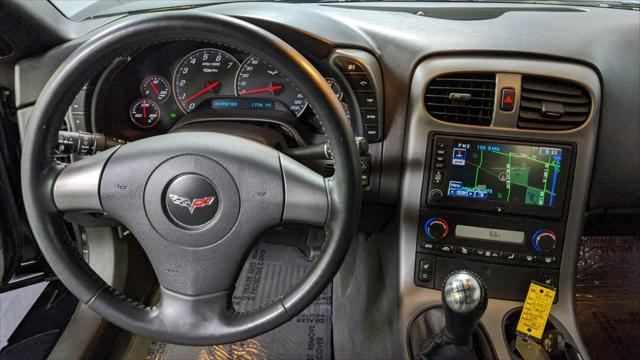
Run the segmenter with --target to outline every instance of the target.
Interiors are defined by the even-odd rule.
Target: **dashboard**
[[[384,235],[393,249],[383,261],[392,270],[400,307],[399,334],[403,336],[414,315],[423,307],[441,303],[439,288],[444,276],[461,263],[489,279],[493,298],[484,320],[492,339],[501,339],[504,314],[522,301],[523,287],[532,280],[553,282],[560,291],[553,314],[573,333],[577,334],[573,309],[574,265],[586,212],[637,211],[640,201],[640,182],[628,182],[640,176],[640,159],[637,155],[637,136],[640,132],[639,103],[640,89],[637,11],[585,7],[520,4],[393,3],[297,4],[223,4],[199,9],[241,18],[263,28],[284,39],[304,55],[323,74],[348,113],[356,136],[365,137],[370,143],[364,166],[371,172],[364,192],[363,231],[371,235],[381,232],[397,212],[393,225]],[[90,126],[75,126],[76,130],[95,131],[127,141],[169,132],[194,117],[253,122],[262,117],[261,126],[276,127],[299,143],[323,143],[322,131],[306,98],[286,77],[286,69],[225,45],[178,41],[146,47],[99,70],[98,79],[83,90],[87,96],[70,115],[72,124],[90,119]],[[18,116],[24,125],[41,88],[63,59],[83,41],[82,37],[42,56],[24,60],[16,66]],[[496,351],[506,359],[509,350],[498,340]]]
[[[257,118],[269,114],[276,114],[287,119],[288,130],[305,135],[306,140],[311,142],[322,133],[321,127],[305,96],[298,88],[279,68],[256,56],[222,44],[206,44],[190,41],[176,41],[158,44],[137,51],[133,54],[119,59],[107,67],[97,83],[94,98],[93,128],[97,131],[126,141],[130,141],[167,132],[175,126],[186,115],[197,116],[205,113],[210,117],[221,117]],[[352,110],[341,83],[334,77],[327,75],[326,81],[340,101],[349,120]]]

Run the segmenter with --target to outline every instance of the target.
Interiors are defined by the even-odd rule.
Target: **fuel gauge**
[[[159,120],[160,115],[160,111],[158,105],[154,101],[145,98],[141,98],[133,103],[130,109],[130,116],[132,121],[138,126],[142,128],[149,128],[155,125]]]
[[[344,96],[344,92],[342,88],[335,78],[327,77],[325,79],[327,83],[332,89],[338,100],[342,100],[343,96]]]
[[[152,75],[147,77],[142,81],[141,86],[141,92],[143,96],[153,100],[159,103],[163,103],[169,97],[170,93],[170,86],[167,80],[161,76],[157,75]]]
[[[342,107],[345,112],[347,119],[351,125],[352,122],[351,117],[351,112],[350,108],[348,104],[344,102],[341,102]]]

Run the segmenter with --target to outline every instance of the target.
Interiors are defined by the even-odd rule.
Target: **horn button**
[[[213,244],[223,239],[231,230],[237,221],[240,208],[240,197],[236,183],[228,171],[220,164],[214,160],[202,155],[183,155],[169,159],[157,167],[148,179],[144,195],[145,211],[150,222],[157,232],[170,242],[189,247],[201,247]]]
[[[179,176],[169,183],[165,195],[165,205],[169,217],[176,225],[186,227],[201,227],[213,220],[217,213],[220,200],[213,184],[207,179],[200,175],[192,174],[188,174]]]

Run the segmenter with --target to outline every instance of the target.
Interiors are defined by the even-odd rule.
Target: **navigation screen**
[[[534,206],[542,208],[555,208],[561,206],[564,195],[564,180],[569,169],[570,147],[564,146],[539,146],[523,144],[504,143],[437,137],[434,173],[432,177],[436,187],[442,189],[446,197],[452,199],[471,199],[483,202],[499,202],[509,206]]]

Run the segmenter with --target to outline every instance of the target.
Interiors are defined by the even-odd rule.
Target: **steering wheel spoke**
[[[285,201],[282,219],[282,223],[301,223],[320,226],[324,226],[327,220],[329,209],[329,205],[328,183],[326,179],[311,169],[285,155],[281,155],[280,158],[282,169],[284,184]]]
[[[199,296],[232,290],[241,271],[246,257],[251,250],[254,240],[258,234],[257,230],[240,227],[236,228],[225,236],[223,240],[214,245],[202,247],[194,247],[187,245],[183,242],[177,242],[173,239],[168,239],[157,232],[148,224],[138,224],[129,229],[138,240],[150,261],[158,279],[161,288],[186,296]]]
[[[103,171],[110,157],[117,148],[113,148],[96,155],[88,157],[68,165],[59,173],[54,182],[53,189],[53,196],[56,207],[63,212],[75,212],[82,211],[103,212],[102,205],[100,199],[100,182]]]

